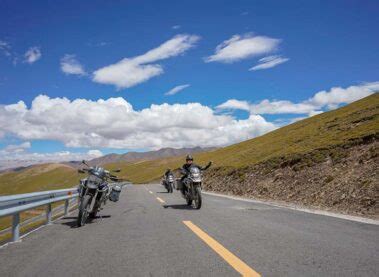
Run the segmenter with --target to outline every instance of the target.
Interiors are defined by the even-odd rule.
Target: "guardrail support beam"
[[[50,204],[49,205],[48,203],[47,208],[46,214],[47,224],[50,224],[52,221],[52,205]]]
[[[17,213],[13,215],[12,230],[12,241],[15,242],[19,240],[20,230],[20,215],[21,214]]]
[[[69,211],[69,199],[67,199],[66,201],[65,199],[64,210],[64,215],[67,216]]]

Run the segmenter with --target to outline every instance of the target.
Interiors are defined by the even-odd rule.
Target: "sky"
[[[90,158],[113,152],[144,151],[165,147],[224,146],[252,138],[304,118],[337,108],[379,91],[379,3],[375,1],[127,1],[4,1],[0,2],[0,118],[0,165],[31,161],[54,161]]]

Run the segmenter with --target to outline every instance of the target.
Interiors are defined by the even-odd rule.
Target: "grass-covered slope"
[[[60,164],[43,164],[39,165],[36,165],[16,171],[5,172],[0,174],[0,195],[18,194],[38,191],[59,189],[72,187],[78,183],[79,177],[75,168]]]
[[[194,155],[197,163],[205,163],[210,160],[214,161],[215,167],[228,167],[241,168],[272,160],[291,158],[296,155],[302,155],[313,151],[317,149],[327,149],[369,136],[377,136],[379,131],[379,94],[377,93],[368,97],[341,108],[318,115],[312,117],[281,128],[262,136],[246,141],[213,151],[196,154]],[[183,163],[184,157],[176,157],[151,161],[132,163],[116,163],[108,165],[113,168],[122,168],[122,175],[133,182],[138,183],[150,182],[159,178],[163,173],[166,168],[177,168]]]

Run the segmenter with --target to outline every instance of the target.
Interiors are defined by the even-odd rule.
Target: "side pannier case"
[[[115,202],[117,202],[119,200],[119,196],[121,192],[121,186],[117,185],[116,185],[114,186],[113,186],[109,197],[110,201]]]

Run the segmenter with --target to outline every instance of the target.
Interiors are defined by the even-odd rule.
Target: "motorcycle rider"
[[[162,179],[162,185],[165,185],[165,181],[166,182],[169,175],[172,174],[171,170],[169,167],[165,172]]]
[[[212,161],[211,161],[204,167],[202,167],[193,163],[193,159],[192,155],[188,154],[186,157],[186,162],[182,167],[181,173],[184,175],[181,179],[182,181],[188,176],[190,172],[190,168],[192,167],[196,167],[200,169],[202,171],[206,170],[212,165]]]
[[[169,168],[165,171],[164,176],[164,178],[167,178],[171,173],[172,175],[171,170],[170,168]]]

